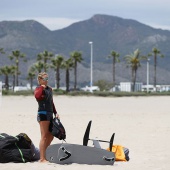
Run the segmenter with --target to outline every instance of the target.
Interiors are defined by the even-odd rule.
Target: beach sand
[[[83,144],[83,138],[86,127],[89,121],[92,120],[91,132],[90,133],[90,138],[96,138],[104,140],[110,140],[111,135],[115,132],[115,137],[114,144],[118,144],[129,148],[130,162],[115,162],[114,166],[86,165],[75,164],[67,165],[60,165],[51,163],[41,164],[37,162],[29,163],[14,163],[0,164],[0,170],[8,170],[6,169],[18,170],[22,169],[27,170],[33,169],[40,170],[48,169],[53,170],[75,170],[79,169],[84,170],[92,170],[96,169],[101,170],[107,169],[124,170],[166,170],[170,169],[170,147],[169,143],[170,139],[170,97],[105,97],[86,97],[58,96],[54,96],[54,102],[61,119],[61,121],[66,130],[67,135],[66,142],[74,144]],[[38,148],[40,135],[39,125],[36,120],[37,110],[37,102],[33,96],[3,96],[2,98],[0,112],[0,133],[6,133],[10,135],[16,135],[22,132],[27,134]],[[108,148],[108,143],[101,143],[102,148]],[[55,138],[52,143],[59,143],[62,142]],[[89,140],[89,146],[93,145]]]

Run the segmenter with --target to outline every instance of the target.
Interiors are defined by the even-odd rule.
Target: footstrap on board
[[[66,154],[66,156],[59,159],[59,161],[63,161],[67,159],[71,156],[71,153],[64,148],[64,147],[63,145],[60,149]]]
[[[110,158],[108,158],[105,156],[102,158],[106,161],[114,161],[116,159],[114,157]]]

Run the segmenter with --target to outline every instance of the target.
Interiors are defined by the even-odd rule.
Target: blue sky
[[[41,23],[51,30],[55,30],[63,28],[68,26],[73,23],[91,18],[94,14],[105,14],[109,15],[116,16],[127,19],[133,19],[145,24],[149,25],[155,28],[159,28],[166,29],[170,30],[170,0],[0,0],[0,21],[21,21],[29,19],[33,19]]]

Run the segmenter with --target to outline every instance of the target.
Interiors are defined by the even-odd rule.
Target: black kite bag
[[[61,122],[58,118],[54,118],[52,122],[53,123],[52,126],[52,130],[51,131],[52,135],[60,140],[62,140],[66,139],[66,132],[64,127]]]

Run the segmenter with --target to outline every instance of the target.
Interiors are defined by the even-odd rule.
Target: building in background
[[[2,82],[0,80],[0,97],[2,94]]]
[[[2,82],[0,80],[0,111],[1,113],[1,108],[2,96]]]
[[[125,92],[131,92],[132,90],[132,83],[130,82],[120,82],[120,91]],[[140,91],[142,91],[142,87],[143,83],[139,82],[136,82],[135,85],[135,92]]]

